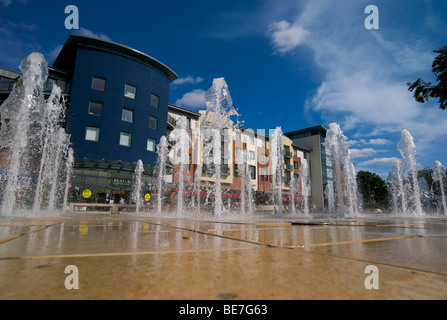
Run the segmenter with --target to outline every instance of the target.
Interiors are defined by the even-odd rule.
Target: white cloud
[[[104,34],[100,33],[99,34],[84,28],[82,27],[77,31],[75,33],[82,35],[99,38],[105,40],[111,41],[111,38]]]
[[[392,141],[391,141],[387,139],[379,138],[377,139],[370,139],[369,144],[374,145],[383,145],[392,144]]]
[[[184,78],[177,78],[172,84],[176,85],[189,84],[196,84],[200,83],[204,81],[204,78],[200,77],[197,77],[195,78],[191,76],[188,76]]]
[[[290,52],[294,49],[299,45],[303,44],[306,40],[310,33],[301,26],[295,23],[291,24],[283,19],[282,21],[271,23],[269,26],[269,33],[271,36],[271,42],[276,54],[284,54]]]
[[[378,152],[377,151],[371,148],[366,148],[362,149],[350,149],[351,153],[351,157],[352,159],[369,157],[374,155]]]
[[[342,7],[335,1],[324,0],[309,1],[294,23],[311,32],[302,45],[314,52],[315,61],[320,70],[321,84],[310,96],[305,105],[306,112],[319,113],[323,122],[338,122],[346,135],[357,140],[350,142],[351,146],[396,144],[397,141],[391,142],[390,138],[396,139],[402,128],[408,128],[415,138],[421,156],[426,157],[439,149],[439,137],[447,135],[447,119],[436,107],[436,103],[422,104],[416,102],[407,87],[406,82],[415,80],[420,76],[424,77],[422,70],[429,73],[432,46],[426,36],[430,30],[416,30],[410,36],[406,28],[396,28],[392,30],[366,30],[363,25],[364,17],[362,13],[365,5],[357,1],[347,0]]]
[[[201,89],[196,89],[183,95],[183,97],[177,100],[175,104],[179,106],[193,109],[197,110],[200,109],[205,108],[205,91]]]
[[[362,162],[357,165],[361,166],[378,165],[387,165],[385,166],[393,165],[398,160],[400,160],[396,157],[392,157],[388,158],[384,157],[385,158],[376,158],[366,161]]]

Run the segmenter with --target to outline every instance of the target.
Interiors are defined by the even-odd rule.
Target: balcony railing
[[[207,174],[215,174],[215,165],[213,164],[209,165],[203,165],[202,168],[202,173]],[[223,164],[220,168],[221,168],[221,175],[225,175],[226,176],[230,175],[230,169],[228,165]]]

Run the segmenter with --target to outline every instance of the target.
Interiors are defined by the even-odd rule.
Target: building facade
[[[282,137],[282,148],[283,152],[281,161],[283,175],[281,179],[283,185],[277,186],[276,171],[272,168],[271,153],[271,132],[261,132],[238,126],[230,121],[230,125],[219,133],[220,141],[219,145],[221,154],[220,175],[224,206],[229,209],[236,208],[241,204],[241,188],[247,185],[252,191],[256,205],[273,205],[273,192],[281,188],[285,207],[289,207],[293,204],[298,205],[301,200],[301,189],[296,190],[296,197],[292,200],[290,196],[292,178],[298,181],[302,159],[308,159],[311,150],[293,144],[292,140],[285,136]],[[185,116],[187,118],[190,141],[188,172],[184,177],[187,182],[185,193],[190,196],[197,196],[197,192],[201,194],[202,209],[208,203],[212,204],[213,198],[212,194],[216,179],[216,168],[214,163],[209,164],[206,160],[207,145],[214,133],[205,131],[202,127],[202,122],[206,117],[206,110],[194,112],[170,104],[168,113],[167,134],[170,150],[166,170],[166,181],[171,184],[174,199],[177,191],[179,165],[173,165],[176,152],[175,141],[170,135],[180,117]],[[201,191],[194,191],[194,185],[200,185]],[[245,157],[246,167],[241,164],[242,157]],[[188,200],[193,203],[192,199]]]
[[[311,127],[290,132],[284,134],[292,140],[295,145],[303,147],[310,150],[309,155],[309,163],[311,175],[312,200],[318,210],[324,210],[327,206],[325,194],[325,190],[334,190],[334,181],[332,161],[329,151],[324,145],[327,130],[323,125]]]
[[[178,77],[171,69],[159,61],[143,53],[120,44],[82,35],[71,35],[50,69],[44,94],[49,95],[54,84],[59,86],[66,101],[66,120],[64,125],[71,138],[71,146],[74,152],[74,162],[72,184],[69,202],[94,202],[103,203],[123,201],[131,204],[134,200],[133,190],[136,164],[140,159],[144,165],[142,192],[156,195],[154,169],[157,162],[157,146],[164,135],[168,138],[169,154],[166,164],[166,185],[174,196],[177,191],[179,166],[174,165],[176,147],[171,135],[181,117],[187,117],[190,140],[188,171],[186,178],[188,194],[192,195],[192,185],[200,185],[203,202],[212,201],[211,193],[216,179],[216,166],[205,161],[205,150],[210,139],[202,128],[202,122],[206,117],[206,110],[193,111],[168,103],[170,84]],[[220,168],[223,197],[228,208],[235,207],[241,202],[241,187],[248,184],[252,191],[257,205],[272,203],[273,193],[281,188],[284,203],[295,206],[297,199],[289,198],[292,179],[298,180],[302,160],[307,159],[310,167],[312,184],[312,201],[319,208],[324,208],[324,187],[331,182],[331,166],[323,145],[326,129],[321,126],[300,130],[284,134],[281,141],[281,186],[278,186],[277,171],[272,168],[272,132],[252,130],[231,124],[220,132],[221,163]],[[0,68],[0,104],[6,99],[20,76],[19,72]],[[240,163],[241,155],[244,155],[248,171],[243,170]],[[302,192],[298,186],[298,199]]]

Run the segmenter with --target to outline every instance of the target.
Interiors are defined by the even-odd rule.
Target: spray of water
[[[140,211],[140,207],[142,202],[141,191],[142,179],[142,175],[144,171],[144,168],[142,160],[138,160],[135,170],[135,177],[134,190],[133,195],[136,206],[136,214],[138,215]]]
[[[335,170],[335,190],[336,196],[335,201],[338,212],[338,217],[344,217],[345,215],[354,216],[359,215],[358,192],[355,169],[351,161],[350,149],[345,136],[337,123],[331,123],[327,132],[325,142],[325,147],[329,149],[331,154]]]
[[[2,124],[0,135],[0,145],[6,149],[9,154],[6,172],[7,182],[1,210],[2,216],[11,216],[13,212],[32,207],[35,212],[45,207],[52,212],[57,206],[63,202],[67,177],[66,172],[71,164],[67,162],[69,142],[69,137],[60,125],[63,120],[65,107],[60,88],[55,85],[47,101],[44,97],[44,86],[48,76],[48,65],[41,53],[32,53],[22,61],[20,68],[22,72],[21,78],[1,107],[0,113]],[[29,199],[35,199],[30,207]]]

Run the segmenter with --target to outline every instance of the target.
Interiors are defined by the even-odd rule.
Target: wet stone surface
[[[169,218],[130,215],[110,216],[79,215],[69,217],[0,219],[0,299],[7,299],[280,299],[447,299],[447,220],[442,218],[394,219],[390,218],[362,219],[233,219],[229,217],[221,219]],[[79,289],[70,290],[65,287],[66,266],[75,266],[79,274]],[[365,288],[366,277],[365,268],[370,265],[377,266],[379,290]]]

